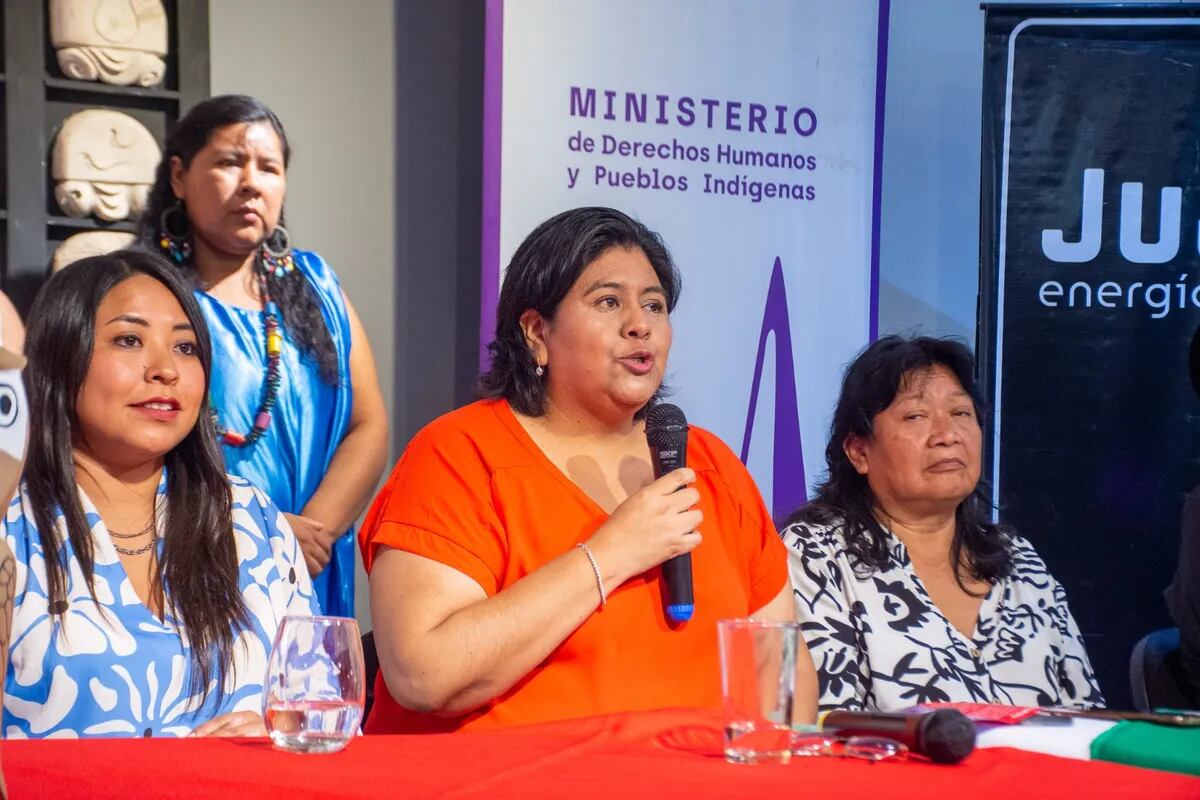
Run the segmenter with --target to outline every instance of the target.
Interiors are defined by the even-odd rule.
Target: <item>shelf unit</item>
[[[167,69],[160,87],[120,86],[66,78],[61,72],[49,40],[49,0],[5,0],[0,6],[0,25],[3,29],[2,48],[0,149],[5,154],[0,170],[0,283],[24,315],[47,274],[50,258],[56,246],[73,233],[86,230],[134,231],[133,221],[106,223],[93,217],[75,218],[64,216],[54,201],[50,174],[50,151],[59,126],[69,115],[86,108],[108,108],[126,113],[143,123],[162,145],[168,130],[188,108],[210,95],[208,0],[164,0],[168,26]]]

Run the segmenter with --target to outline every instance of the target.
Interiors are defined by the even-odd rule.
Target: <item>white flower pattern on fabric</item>
[[[137,599],[103,522],[84,493],[79,493],[92,530],[95,564],[92,599],[78,561],[66,539],[64,517],[58,516],[59,539],[67,556],[67,606],[61,622],[50,613],[44,555],[24,487],[8,508],[3,524],[4,534],[17,560],[17,579],[8,670],[5,679],[3,730],[7,737],[185,736],[198,724],[228,711],[260,710],[267,659],[279,624],[285,616],[320,613],[297,540],[280,511],[262,492],[241,478],[231,476],[234,535],[239,568],[239,584],[248,609],[249,627],[239,632],[234,642],[232,667],[224,682],[226,692],[218,706],[211,694],[202,702],[187,694],[192,668],[189,644],[172,617],[160,621]],[[161,497],[166,493],[166,474],[157,489]]]
[[[1104,705],[1080,632],[1069,612],[1065,593],[1027,540],[1015,536],[1010,540],[1013,573],[993,585],[982,603],[973,637],[964,636],[941,614],[913,569],[904,545],[889,532],[888,565],[876,571],[856,568],[848,554],[841,524],[828,525],[796,522],[780,533],[789,550],[789,562],[798,618],[818,675],[820,709],[896,710],[921,703],[941,701],[1090,708]]]

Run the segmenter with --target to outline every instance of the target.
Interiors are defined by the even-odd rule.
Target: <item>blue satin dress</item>
[[[279,392],[269,428],[260,440],[246,447],[223,446],[227,471],[256,484],[283,512],[299,514],[316,490],[348,428],[352,405],[349,357],[351,338],[348,314],[339,281],[327,264],[313,252],[292,250],[297,267],[313,286],[337,352],[338,386],[324,382],[315,363],[299,350],[284,320],[280,320],[284,336]],[[245,434],[250,430],[261,400],[266,364],[263,313],[228,305],[201,291],[195,291],[208,323],[213,343],[214,361],[210,397],[223,428]],[[328,567],[312,580],[323,614],[354,617],[354,540],[352,528],[336,541]]]

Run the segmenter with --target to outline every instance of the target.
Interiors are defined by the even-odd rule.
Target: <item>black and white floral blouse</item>
[[[1030,544],[1020,536],[1011,539],[1014,567],[1010,576],[993,584],[982,604],[973,638],[963,635],[938,610],[912,568],[905,546],[891,534],[888,567],[874,571],[855,570],[847,553],[841,525],[794,523],[780,534],[789,548],[789,562],[799,621],[819,676],[819,708],[894,710],[925,702],[997,703],[1029,706],[1096,707],[1104,703],[1077,627],[1067,607],[1065,593]]]

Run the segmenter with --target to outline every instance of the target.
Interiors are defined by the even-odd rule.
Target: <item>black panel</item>
[[[984,382],[1000,415],[999,516],[1030,538],[1065,591],[1110,706],[1130,707],[1129,660],[1132,647],[1144,633],[1170,624],[1161,593],[1172,575],[1184,493],[1200,481],[1200,406],[1188,380],[1187,347],[1200,319],[1200,270],[1196,237],[1200,203],[1200,25],[1073,25],[1081,9],[1064,10],[1062,24],[1041,23],[1014,31],[1028,17],[1055,17],[1043,6],[1020,13],[999,5],[989,9],[985,33],[979,353]],[[1143,263],[1120,247],[1120,216],[1139,214],[1143,241],[1158,242],[1162,187],[1182,188],[1180,247],[1165,263]],[[1059,231],[1067,244],[1081,240],[1084,169],[1104,170],[1097,251],[1056,247],[1056,233],[1043,245],[1043,231]],[[1087,17],[1195,17],[1197,7],[1173,6],[1165,8],[1085,9]],[[1142,208],[1122,210],[1122,184],[1143,184]]]

